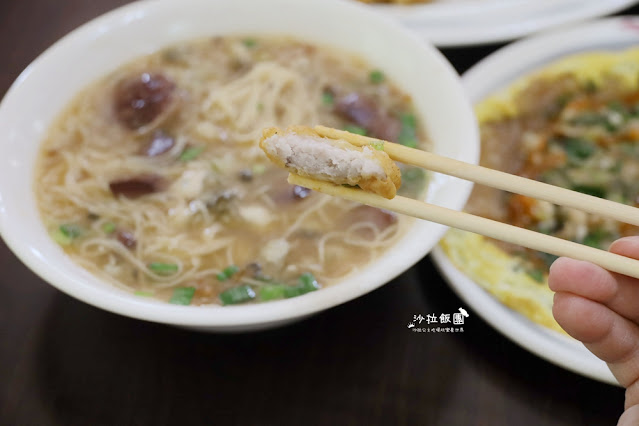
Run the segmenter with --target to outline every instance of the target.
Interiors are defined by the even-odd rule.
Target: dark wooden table
[[[378,425],[614,425],[623,407],[623,390],[584,378],[554,366],[519,348],[472,314],[463,333],[410,333],[405,326],[414,314],[454,312],[463,305],[426,258],[396,280],[366,296],[290,326],[266,332],[235,335],[202,334],[126,318],[99,310],[62,294],[35,276],[0,242],[0,425],[135,425],[204,424],[281,425],[327,424]],[[51,43],[87,20],[128,1],[124,0],[0,0],[0,97],[25,66]],[[444,50],[460,73],[500,46]],[[638,5],[624,13],[639,12]]]

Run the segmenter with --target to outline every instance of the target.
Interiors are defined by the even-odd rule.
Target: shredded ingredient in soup
[[[272,166],[257,144],[263,128],[301,123],[346,129],[411,146],[425,147],[425,135],[416,120],[411,98],[393,86],[386,74],[345,53],[283,38],[218,37],[173,46],[124,66],[80,93],[52,126],[40,152],[35,189],[42,217],[52,236],[75,261],[98,276],[142,297],[153,297],[179,305],[252,303],[297,297],[335,283],[372,262],[401,237],[410,219],[286,184],[287,173]],[[399,192],[411,197],[422,197],[428,181],[422,170],[401,166],[405,184]]]

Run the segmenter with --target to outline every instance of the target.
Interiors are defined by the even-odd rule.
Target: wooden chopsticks
[[[399,144],[389,143],[384,143],[383,149],[391,159],[407,164],[418,166],[432,171],[456,177],[491,187],[541,200],[610,218],[626,223],[639,226],[639,209],[634,207],[555,186],[499,171],[440,156],[432,153],[407,147]],[[369,145],[379,141],[375,139],[322,126],[318,126],[314,129],[322,136],[345,140],[354,145],[359,146]]]
[[[298,185],[372,206],[389,210],[479,234],[496,239],[559,256],[565,256],[594,263],[608,270],[639,279],[639,261],[605,251],[522,228],[400,196],[389,200],[378,195],[355,189],[289,174],[289,183]],[[466,163],[419,150],[392,143],[383,143],[383,149],[393,160],[471,181],[503,190],[524,195],[579,210],[611,218],[623,222],[639,226],[639,209],[625,205],[479,166]],[[379,140],[317,125],[315,129],[321,136],[345,140],[357,146],[361,146],[373,144],[379,147]]]

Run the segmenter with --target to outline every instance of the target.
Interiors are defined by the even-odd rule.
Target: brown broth
[[[386,79],[374,82],[365,62],[344,53],[283,38],[219,37],[176,45],[129,63],[80,93],[51,128],[41,150],[34,187],[44,223],[69,256],[96,275],[138,294],[183,304],[218,304],[221,291],[249,285],[260,300],[260,289],[267,285],[299,286],[300,275],[311,272],[321,287],[331,285],[375,260],[402,236],[409,219],[388,217],[377,210],[312,192],[299,195],[286,182],[286,172],[271,165],[256,144],[262,127],[302,124],[345,128],[359,124],[336,112],[335,103],[348,94],[356,93],[386,117],[399,123],[401,116],[415,114],[411,99]],[[428,180],[423,175],[405,196],[422,196]],[[424,131],[418,125],[415,130],[420,147],[427,147]],[[237,271],[224,275],[227,267],[236,265]]]

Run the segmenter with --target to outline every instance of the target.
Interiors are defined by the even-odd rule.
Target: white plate
[[[520,77],[568,55],[580,52],[599,50],[620,50],[639,45],[639,16],[606,19],[534,37],[509,45],[486,58],[469,70],[463,77],[463,83],[473,103],[477,103],[499,89],[507,86]],[[589,352],[579,342],[542,327],[503,305],[453,266],[439,246],[433,253],[434,261],[457,294],[487,322],[511,340],[535,354],[555,364],[582,375],[611,384],[618,384],[605,364]]]
[[[378,10],[400,20],[405,25],[440,47],[483,44],[510,40],[546,29],[591,18],[613,13],[635,4],[638,0],[436,0],[430,4],[405,6],[389,5],[374,5]]]

